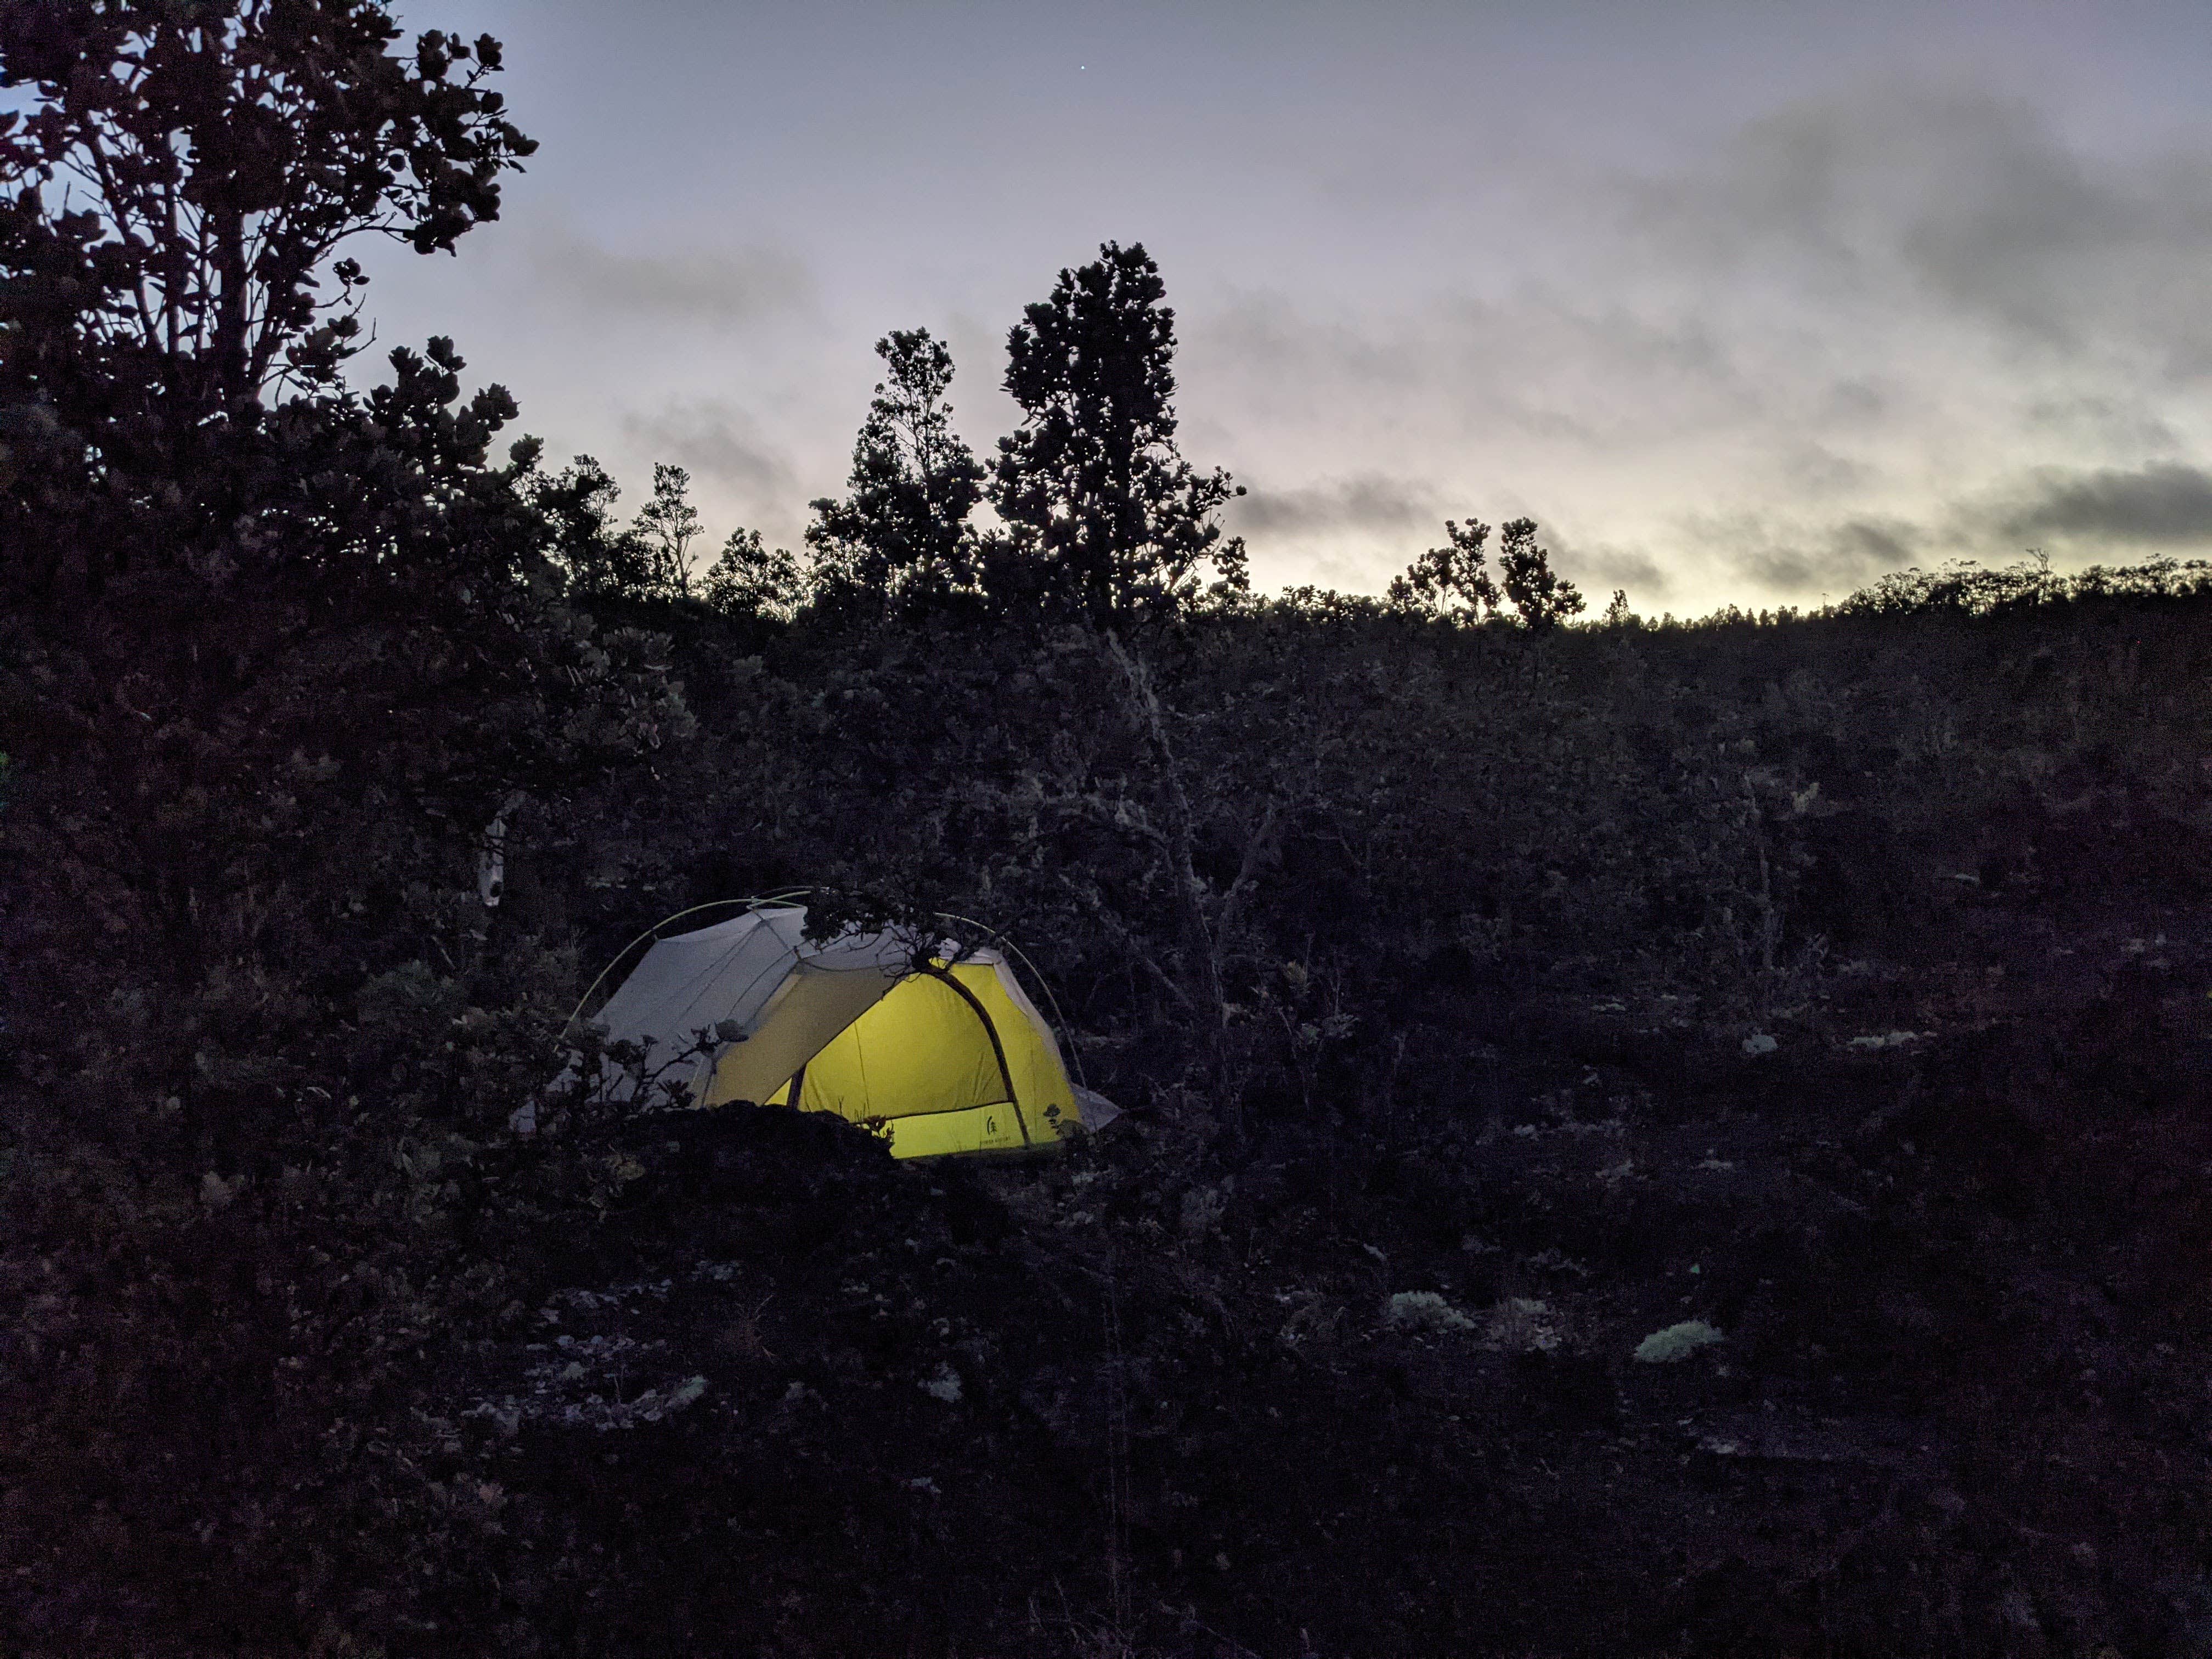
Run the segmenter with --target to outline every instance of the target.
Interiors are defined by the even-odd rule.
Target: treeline
[[[947,394],[953,371],[949,351],[926,330],[894,332],[876,346],[887,368],[856,443],[847,496],[815,501],[803,560],[740,529],[700,574],[694,547],[701,531],[683,468],[657,466],[653,498],[627,526],[615,522],[616,483],[592,458],[526,482],[523,493],[555,528],[555,548],[574,596],[585,604],[697,600],[726,615],[850,627],[915,622],[936,615],[1122,627],[1248,587],[1242,541],[1223,538],[1216,513],[1237,490],[1223,472],[1202,475],[1180,456],[1175,440],[1172,314],[1157,266],[1142,247],[1106,244],[1096,263],[1062,274],[1050,299],[1031,306],[1010,337],[1006,384],[1025,416],[987,468],[952,429]],[[998,522],[986,530],[972,516],[988,501]]]
[[[1060,274],[1054,292],[1010,332],[1005,386],[1024,415],[987,465],[952,428],[949,392],[954,369],[948,349],[925,329],[894,331],[874,347],[886,366],[856,442],[845,496],[814,500],[802,555],[766,546],[758,531],[738,529],[701,572],[701,526],[684,468],[657,465],[652,497],[627,525],[617,521],[618,485],[590,455],[556,474],[532,472],[523,492],[550,525],[571,596],[585,605],[698,602],[726,617],[842,629],[919,624],[934,618],[1074,623],[1106,632],[1255,606],[1243,538],[1224,536],[1218,510],[1244,491],[1221,469],[1202,475],[1179,453],[1173,402],[1174,319],[1157,265],[1142,246],[1106,243],[1093,263]],[[1504,526],[1498,575],[1489,573],[1486,524],[1447,522],[1448,545],[1425,552],[1391,584],[1384,605],[1394,612],[1477,623],[1498,617],[1545,630],[1585,609],[1577,586],[1553,572],[1533,520]],[[1301,592],[1291,603],[1343,603],[1341,596]],[[1615,593],[1613,619],[1626,616],[1626,594]],[[995,522],[979,525],[975,509],[988,503]]]
[[[925,623],[933,618],[1074,623],[1110,632],[1208,612],[1395,616],[1472,625],[1497,622],[1544,633],[1586,612],[1578,586],[1553,570],[1533,519],[1504,524],[1492,574],[1488,524],[1447,520],[1445,545],[1425,550],[1376,598],[1302,586],[1268,598],[1253,593],[1242,538],[1224,537],[1217,513],[1243,490],[1221,470],[1201,477],[1174,444],[1173,317],[1156,264],[1142,247],[1105,244],[1095,263],[1061,273],[1054,292],[1011,332],[1006,388],[1024,409],[1024,422],[986,465],[951,428],[950,350],[925,329],[893,331],[874,347],[886,366],[855,445],[846,496],[813,500],[802,554],[768,547],[758,531],[739,528],[702,571],[701,524],[684,468],[656,465],[652,497],[626,526],[615,513],[620,486],[587,454],[556,475],[533,471],[524,491],[550,526],[570,596],[586,606],[696,603],[728,619],[839,630]],[[2021,562],[1992,569],[1970,559],[1889,574],[1832,605],[1750,611],[1730,603],[1700,618],[1641,617],[1621,589],[1587,626],[1676,629],[1913,615],[1995,616],[2076,602],[2191,599],[2212,590],[2212,562],[2169,556],[2062,574],[2034,549]],[[997,521],[985,527],[974,516],[988,502]]]

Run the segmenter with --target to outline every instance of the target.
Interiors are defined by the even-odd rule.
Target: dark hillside
[[[2194,1652],[2201,1632],[2211,1128],[2202,605],[2164,602],[1526,636],[1274,604],[1126,645],[975,631],[730,642],[711,617],[665,617],[698,731],[640,769],[532,799],[513,816],[508,897],[458,963],[404,965],[297,1017],[321,1054],[266,1060],[349,1089],[366,1170],[295,1164],[151,1111],[118,1166],[19,1129],[11,1269],[27,1310],[9,1361],[19,1430],[7,1502],[23,1650],[592,1651],[1724,1652]],[[771,1113],[611,1122],[541,1145],[499,1127],[541,1076],[554,1012],[642,918],[805,874],[994,921],[1026,945],[1057,988],[1092,1080],[1135,1110],[1093,1149],[1042,1166],[893,1165],[856,1130]],[[1723,1334],[1674,1362],[1637,1361],[1644,1339],[1692,1318]]]

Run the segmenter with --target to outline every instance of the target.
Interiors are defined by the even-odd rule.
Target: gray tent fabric
[[[1081,1085],[1074,1085],[1073,1091],[1085,1128],[1096,1132],[1121,1115],[1121,1109],[1106,1097]]]
[[[773,1081],[780,1082],[809,1055],[889,991],[909,969],[911,945],[889,933],[854,935],[816,945],[805,940],[805,909],[794,907],[753,911],[701,930],[656,942],[594,1018],[612,1041],[636,1042],[646,1049],[644,1073],[697,1094],[725,1044],[671,1071],[671,1063],[695,1043],[698,1033],[731,1020],[750,1039],[791,994],[828,981],[834,988],[821,1015],[791,1025],[778,1019],[778,1042],[763,1046],[796,1051]],[[605,1069],[611,1098],[629,1098],[634,1080],[610,1064]],[[763,1066],[781,1057],[763,1054]]]

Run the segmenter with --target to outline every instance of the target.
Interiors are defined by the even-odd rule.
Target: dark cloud
[[[1530,282],[1497,299],[1462,293],[1431,295],[1399,308],[1353,315],[1304,308],[1279,293],[1243,292],[1218,307],[1191,313],[1185,349],[1190,382],[1233,388],[1249,401],[1327,411],[1337,422],[1356,419],[1370,430],[1407,430],[1455,441],[1471,434],[1512,436],[1601,450],[1652,430],[1769,417],[1775,412],[1764,365],[1747,365],[1713,320],[1695,312],[1654,311]]]
[[[1829,306],[1920,309],[1973,317],[2016,342],[2070,353],[2118,340],[2158,352],[2170,374],[2200,372],[2212,337],[2191,300],[2212,246],[2212,171],[2203,153],[2101,155],[2068,140],[2045,106],[1974,88],[1907,82],[1866,86],[1797,100],[1748,125],[1704,163],[1672,174],[1617,182],[1614,196],[1631,222],[1683,268],[1727,269],[1760,288],[1781,282]]]
[[[2133,470],[2106,469],[2086,472],[2047,469],[2036,472],[2011,503],[1990,513],[1996,531],[2018,541],[2049,538],[2117,549],[2132,546],[2168,548],[2212,544],[2212,471],[2178,462],[2158,462]]]
[[[1443,512],[1433,489],[1428,483],[1370,473],[1301,488],[1279,490],[1255,485],[1227,512],[1231,529],[1255,538],[1294,538],[1345,531],[1392,534],[1418,530],[1432,531],[1440,540]]]
[[[809,303],[814,284],[805,263],[786,251],[760,247],[680,247],[656,252],[619,252],[562,228],[542,231],[535,240],[535,262],[539,278],[593,312],[670,319],[728,328],[789,313]]]
[[[797,491],[795,470],[744,412],[722,402],[704,400],[672,404],[653,414],[624,414],[621,422],[625,436],[653,459],[683,465],[702,480],[718,483],[750,500],[782,503]]]
[[[2034,400],[2023,410],[2023,417],[2030,429],[2055,437],[2064,446],[2152,456],[2169,454],[2182,446],[2182,434],[2161,414],[2137,396],[2126,393],[2111,396],[2087,393]]]
[[[1784,598],[1812,599],[1825,594],[1838,598],[1886,574],[1922,562],[1936,540],[1924,526],[1898,518],[1863,514],[1822,526],[1778,525],[1755,514],[1697,520],[1686,526],[1688,541],[1717,557],[1736,574]]]
[[[1873,483],[1877,471],[1866,463],[1808,439],[1784,443],[1778,456],[1780,476],[1794,492],[1802,495],[1839,495]]]
[[[1638,550],[1605,545],[1586,547],[1560,545],[1553,547],[1554,562],[1560,573],[1576,581],[1594,605],[1600,606],[1615,588],[1627,592],[1632,603],[1645,604],[1664,600],[1674,592],[1674,581],[1650,554]]]
[[[1982,559],[2052,542],[2088,556],[2212,545],[2212,470],[2162,461],[2138,468],[2087,471],[2045,468],[1942,513],[1926,524],[1899,517],[1863,514],[1826,525],[1779,524],[1755,514],[1701,520],[1687,526],[1690,537],[1735,574],[1786,598],[1839,597],[1888,573],[1964,556]]]

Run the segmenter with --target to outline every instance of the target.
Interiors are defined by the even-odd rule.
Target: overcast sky
[[[1835,598],[1887,569],[2043,547],[2063,567],[2212,545],[2212,5],[2185,3],[1562,0],[1526,4],[1200,0],[1164,4],[830,0],[769,6],[681,0],[405,0],[401,22],[501,37],[512,114],[542,145],[497,222],[465,238],[458,258],[379,256],[370,309],[387,344],[453,334],[477,379],[505,381],[556,456],[594,453],[641,499],[656,459],[688,465],[715,537],[743,524],[795,547],[811,497],[840,492],[887,330],[926,325],[953,347],[957,424],[983,454],[1017,413],[1000,388],[1007,328],[1103,240],[1141,241],[1159,261],[1178,319],[1182,449],[1250,488],[1228,520],[1250,542],[1255,581],[1377,591],[1452,519],[1529,516],[1596,605],[1616,586],[1647,613]]]

